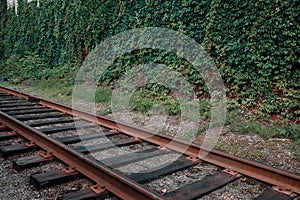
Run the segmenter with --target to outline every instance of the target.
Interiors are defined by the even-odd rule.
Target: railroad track
[[[97,116],[40,98],[35,97],[10,89],[0,86],[0,141],[9,141],[15,138],[21,138],[21,142],[16,144],[0,146],[0,153],[3,158],[19,154],[37,151],[35,155],[21,157],[13,160],[13,169],[20,170],[43,165],[57,159],[64,164],[66,168],[30,175],[30,183],[40,189],[72,180],[80,176],[90,180],[90,186],[75,192],[59,195],[59,199],[105,199],[111,196],[126,199],[195,199],[203,197],[229,184],[244,178],[252,178],[267,185],[254,199],[293,199],[300,194],[300,177],[296,175],[214,150],[209,151],[195,144],[191,144],[160,134],[154,134],[146,130],[112,120],[108,118]],[[211,166],[210,173],[200,177],[193,177],[194,181],[190,181],[186,184],[170,191],[151,188],[151,182],[188,170],[198,169],[202,166]],[[167,162],[152,165],[146,169],[135,171],[134,166],[145,166],[139,163],[157,158]],[[206,157],[199,159],[199,152],[207,153]],[[173,156],[177,159],[168,159]],[[106,153],[109,151],[115,154]]]

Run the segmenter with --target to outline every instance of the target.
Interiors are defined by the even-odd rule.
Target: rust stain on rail
[[[273,168],[251,161],[246,160],[226,153],[214,150],[210,151],[195,144],[190,144],[186,142],[172,138],[168,136],[160,134],[155,134],[147,130],[143,129],[119,122],[113,120],[105,117],[97,116],[57,103],[51,102],[42,98],[34,97],[36,99],[42,104],[65,113],[76,116],[81,118],[101,125],[111,129],[117,130],[137,138],[140,138],[145,141],[156,144],[193,157],[199,157],[200,153],[208,153],[202,160],[220,167],[238,172],[242,174],[281,188],[291,190],[300,195],[300,176],[286,172]],[[0,89],[10,94],[28,99],[30,95],[13,90],[0,86]]]
[[[158,200],[163,198],[156,194],[149,191],[142,186],[132,181],[124,176],[117,173],[113,170],[99,163],[96,163],[82,155],[70,149],[65,145],[55,140],[48,137],[44,134],[28,126],[8,115],[0,111],[0,121],[5,124],[10,128],[18,132],[19,134],[33,142],[40,147],[51,154],[59,159],[71,167],[97,183],[97,184],[105,187],[106,189],[122,199],[156,199]]]

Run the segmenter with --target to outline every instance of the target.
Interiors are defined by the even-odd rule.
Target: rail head
[[[119,197],[123,199],[153,199],[158,200],[163,198],[157,194],[151,192],[142,186],[137,183],[118,173],[114,169],[109,168],[102,164],[94,161],[75,151],[69,148],[65,145],[53,139],[33,128],[28,126],[16,119],[0,111],[0,122],[11,129],[18,132],[20,135],[29,140],[44,150],[57,158],[66,164],[71,168],[76,170],[96,183],[100,187],[109,191]]]
[[[44,105],[61,111],[62,112],[93,122],[105,127],[121,131],[126,134],[130,135],[137,138],[141,138],[145,141],[159,145],[189,156],[198,157],[201,152],[205,152],[206,156],[200,159],[207,162],[223,168],[238,172],[242,174],[267,183],[284,189],[291,190],[300,195],[300,176],[287,172],[283,171],[241,158],[222,152],[215,150],[210,151],[196,144],[191,144],[162,134],[152,133],[151,131],[143,129],[107,118],[100,116],[96,116],[77,109],[72,108],[68,106],[46,100],[46,99],[36,97],[1,86],[0,89],[7,93],[27,99],[34,99]]]

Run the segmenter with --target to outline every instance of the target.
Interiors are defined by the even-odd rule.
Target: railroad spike
[[[7,135],[14,136],[18,135],[17,131],[11,131],[7,133],[9,134]]]
[[[198,162],[201,160],[199,159],[201,158],[192,156],[189,156],[185,157],[186,159],[191,161],[194,162]]]
[[[271,189],[275,191],[289,196],[294,197],[294,198],[298,196],[298,195],[291,190],[289,189],[285,189],[277,186],[273,186]]]
[[[70,174],[76,172],[76,167],[67,167],[61,170],[66,174]]]
[[[161,150],[165,150],[163,151],[168,150],[169,150],[167,147],[163,146],[158,146],[157,148]]]
[[[109,131],[109,132],[118,133],[120,133],[120,130],[118,129],[112,129],[110,130]]]
[[[21,153],[30,153],[33,149],[40,148],[46,153],[41,155],[29,156],[17,160],[15,165],[21,169],[29,165],[36,166],[44,162],[42,155],[46,157],[55,158],[70,167],[64,169],[60,168],[43,173],[34,174],[30,176],[30,182],[39,188],[43,188],[53,185],[57,185],[82,176],[96,184],[68,197],[80,197],[80,195],[90,198],[98,197],[103,199],[110,194],[115,195],[122,199],[195,199],[218,189],[238,179],[243,175],[268,184],[267,189],[257,199],[275,198],[284,196],[284,199],[300,194],[300,176],[273,168],[256,162],[247,160],[227,153],[215,150],[210,150],[193,143],[189,143],[172,137],[159,134],[124,123],[118,123],[106,117],[94,116],[88,113],[42,99],[39,104],[32,103],[33,109],[40,104],[57,110],[59,114],[12,116],[0,110],[0,126],[9,129],[0,135],[7,136],[9,131],[18,130],[18,134],[29,141],[26,146],[23,142],[10,145],[0,146],[0,154],[7,157]],[[173,174],[197,165],[201,162],[216,166],[216,172],[200,180],[196,180],[183,187],[173,190],[159,188],[159,191],[168,192],[163,196],[140,184],[149,182]],[[90,134],[90,129],[86,130],[87,134],[81,135],[72,132],[70,136],[63,135],[63,138],[57,135],[53,138],[46,134],[42,133],[43,129],[34,128],[30,123],[45,123],[49,121],[59,121],[62,117],[61,111],[65,113],[70,117],[76,113],[79,119],[92,123],[97,123],[106,130]],[[181,157],[173,162],[169,162],[135,173],[125,173],[117,168],[139,161],[169,153],[168,157],[175,153]],[[90,159],[91,153],[112,149],[118,146],[126,146],[132,151],[131,145],[139,143],[141,138],[143,147],[149,144],[151,148],[140,154],[136,154],[135,147],[133,152],[107,158],[102,160]],[[80,143],[85,140],[95,140],[108,135],[112,136],[115,131],[116,137],[112,141],[100,143],[88,145],[84,142],[82,146],[66,144]],[[29,107],[28,104],[9,104],[4,106],[0,105],[1,108],[9,109]],[[65,124],[61,121],[54,129],[65,129]],[[208,152],[206,157],[197,157],[199,151]],[[127,136],[126,140],[116,135]],[[47,124],[48,130],[53,127]],[[272,189],[268,186],[277,186]],[[168,161],[161,157],[162,161]],[[196,168],[192,171],[200,171]],[[39,120],[33,122],[28,120]],[[17,94],[14,90],[12,94]],[[109,128],[113,130],[109,133]],[[193,175],[189,178],[194,179]],[[1,89],[5,91],[10,89]]]
[[[135,141],[142,142],[142,140],[138,137],[133,137],[132,139]]]
[[[52,157],[53,157],[53,153],[51,152],[46,152],[44,153],[40,153],[40,156],[44,159],[48,159]]]
[[[242,175],[238,173],[239,172],[226,168],[228,169],[224,169],[223,172],[224,172],[231,175],[240,178],[238,177],[242,177]]]
[[[98,194],[102,193],[106,191],[106,187],[102,185],[98,184],[88,187],[94,192],[97,194]]]
[[[31,141],[26,143],[25,142],[25,146],[30,147],[36,146],[35,142]]]

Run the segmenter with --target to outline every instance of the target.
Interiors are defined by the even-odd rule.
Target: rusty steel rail
[[[75,170],[94,181],[100,190],[100,192],[106,190],[110,192],[123,199],[153,199],[158,200],[163,198],[156,194],[152,193],[146,189],[142,186],[134,182],[122,175],[117,173],[113,170],[100,163],[96,163],[81,154],[74,151],[69,148],[65,145],[28,126],[14,118],[0,111],[0,122],[13,130],[17,131],[20,135],[29,140],[46,151],[50,154],[62,161],[68,165],[70,169]]]
[[[300,176],[263,165],[259,163],[240,158],[226,153],[214,150],[210,151],[198,145],[189,143],[161,134],[155,134],[147,130],[136,127],[104,117],[99,116],[95,116],[86,112],[40,98],[31,96],[25,93],[21,93],[11,89],[0,86],[0,89],[5,92],[25,99],[34,98],[44,105],[60,111],[66,113],[73,115],[108,128],[114,129],[135,137],[140,138],[145,141],[156,144],[160,146],[168,148],[186,155],[198,158],[201,153],[208,154],[200,160],[202,160],[215,165],[229,170],[238,172],[239,173],[267,183],[286,190],[290,190],[300,195]]]

